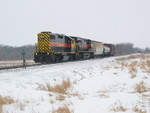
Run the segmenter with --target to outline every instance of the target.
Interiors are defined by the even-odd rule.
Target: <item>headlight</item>
[[[46,54],[49,55],[49,53]]]

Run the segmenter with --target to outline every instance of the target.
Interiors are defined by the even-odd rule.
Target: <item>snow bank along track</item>
[[[28,60],[25,66],[23,66],[23,62],[21,61],[17,61],[19,63],[16,63],[16,61],[6,61],[7,62],[4,61],[2,62],[0,62],[0,70],[14,69],[17,68],[24,68],[36,66],[46,65],[53,64],[58,64],[56,63],[34,63],[34,61],[30,61],[29,63]],[[59,63],[71,62],[75,62],[82,61],[84,60],[76,60],[72,61],[68,61],[58,62]],[[86,60],[92,60],[90,59],[83,59]],[[97,59],[99,58],[93,58],[93,59]],[[99,59],[102,59],[102,57],[100,58]]]
[[[24,66],[22,65],[16,66],[12,66],[0,67],[0,71],[1,70],[13,69],[18,68],[24,68],[29,67],[43,65],[41,64],[34,64],[30,65],[26,65]]]
[[[25,64],[25,66],[23,66],[23,61],[19,60],[20,61],[0,61],[0,70],[12,69],[16,68],[20,68],[24,67],[22,68],[33,66],[39,65],[40,64],[36,64],[31,60],[27,60]]]

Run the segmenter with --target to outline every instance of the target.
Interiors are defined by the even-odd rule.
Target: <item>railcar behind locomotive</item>
[[[112,49],[110,45],[108,44],[104,44],[101,42],[93,41],[89,39],[81,38],[80,37],[68,36],[61,34],[57,34],[49,32],[42,32],[38,34],[38,41],[36,49],[34,56],[34,61],[37,62],[47,62],[45,63],[60,62],[66,60],[75,60],[79,59],[79,60],[92,58],[98,56],[104,56],[106,53],[106,48],[108,48]],[[107,52],[113,54],[113,52],[109,52],[111,51]],[[110,54],[106,55],[109,56],[109,55]]]
[[[104,43],[104,47],[109,49],[109,51],[105,50],[108,52],[104,53],[104,56],[114,56],[115,52],[115,45],[106,43]]]

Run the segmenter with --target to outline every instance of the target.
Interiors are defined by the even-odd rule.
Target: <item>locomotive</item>
[[[42,32],[38,34],[38,41],[34,55],[34,60],[35,62],[48,63],[59,62],[67,60],[65,61],[67,61],[88,59],[96,57],[98,57],[113,56],[115,52],[115,46],[112,44],[108,44],[84,38],[72,36],[68,36],[66,35],[49,32]]]

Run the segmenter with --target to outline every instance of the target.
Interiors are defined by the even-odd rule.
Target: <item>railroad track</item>
[[[35,64],[29,64],[28,66],[28,64],[24,66],[22,65],[12,66],[8,66],[0,67],[0,70],[6,70],[11,69],[22,68],[26,69],[28,67],[40,66],[43,65],[55,64],[57,63],[37,63]],[[76,62],[78,60],[73,60],[75,61],[68,61],[58,62],[58,63],[71,62]]]
[[[18,68],[25,68],[29,67],[43,65],[41,64],[30,64],[32,65],[27,65],[23,66],[23,65],[16,66],[12,66],[0,67],[0,71],[1,70],[13,69]]]
[[[27,64],[24,66],[20,64],[21,65],[10,66],[6,66],[0,67],[0,70],[6,70],[11,69],[22,68],[26,69],[28,67],[40,66],[43,65],[55,64],[57,63],[36,63],[32,64]],[[103,57],[99,58],[101,57],[97,58],[87,59],[79,60],[67,61],[57,62],[59,63],[72,62],[82,61],[86,60],[99,59],[103,59]],[[106,58],[107,58],[107,57],[106,56]]]

